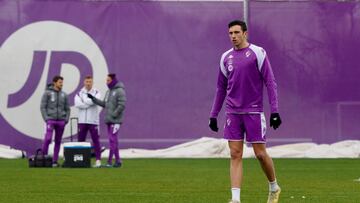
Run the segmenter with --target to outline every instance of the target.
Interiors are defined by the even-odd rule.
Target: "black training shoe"
[[[112,166],[115,168],[119,168],[123,165],[122,164],[121,162],[117,162]]]

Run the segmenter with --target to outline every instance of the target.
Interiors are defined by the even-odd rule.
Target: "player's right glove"
[[[212,131],[217,132],[218,131],[217,120],[216,118],[210,118],[209,122],[209,126]]]
[[[282,123],[279,113],[271,113],[270,120],[270,127],[274,127],[273,128],[275,131],[281,124]]]
[[[89,93],[87,93],[87,97],[91,99],[94,99],[94,96]]]

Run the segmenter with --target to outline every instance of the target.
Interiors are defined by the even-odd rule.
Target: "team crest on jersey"
[[[229,55],[228,59],[229,57],[229,59],[233,58],[233,55]]]
[[[246,57],[248,57],[252,54],[250,53],[252,52],[248,51],[245,53]]]
[[[227,67],[229,72],[231,72],[233,70],[233,66],[230,64],[231,65],[227,65],[229,66]]]

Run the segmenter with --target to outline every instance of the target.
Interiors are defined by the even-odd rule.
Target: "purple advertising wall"
[[[270,131],[270,138],[289,138],[320,143],[332,143],[338,141],[352,139],[358,140],[360,136],[360,66],[357,60],[360,56],[360,2],[338,2],[334,1],[322,2],[311,1],[305,2],[272,2],[250,1],[249,20],[250,40],[262,45],[268,52],[278,83],[280,113],[283,117],[283,124],[277,132]]]
[[[46,81],[50,81],[53,72],[61,72],[64,77],[64,91],[70,94],[70,100],[82,85],[81,79],[86,75],[84,71],[94,74],[95,85],[105,94],[105,79],[108,72],[115,72],[124,83],[127,95],[125,119],[120,131],[119,140],[121,148],[137,147],[146,148],[155,148],[166,147],[205,136],[222,137],[221,134],[211,133],[208,128],[208,118],[215,90],[220,54],[229,47],[226,27],[229,20],[242,17],[242,2],[171,2],[109,1],[102,2],[88,1],[22,1],[0,1],[0,22],[2,26],[0,33],[2,73],[12,75],[0,78],[15,87],[10,91],[8,86],[2,86],[0,124],[1,128],[0,143],[31,151],[42,144],[44,126],[39,110],[40,98],[45,87]],[[60,64],[69,57],[78,58],[88,62],[85,69],[81,70],[78,60],[72,60],[70,67],[52,66],[53,63]],[[101,138],[104,145],[108,144],[104,124],[101,124]],[[60,56],[59,61],[53,62],[54,51]],[[70,134],[68,125],[64,136],[67,140]],[[72,108],[72,116],[76,116],[76,109]],[[13,99],[16,95],[21,101]],[[21,65],[20,61],[29,61]],[[95,43],[98,47],[91,46]]]
[[[30,152],[41,146],[44,127],[39,108],[41,94],[53,73],[60,73],[65,77],[64,88],[71,100],[82,84],[81,80],[87,74],[94,74],[95,85],[104,95],[106,90],[105,81],[107,73],[114,72],[125,85],[127,96],[125,119],[119,134],[120,148],[163,148],[205,136],[222,138],[222,131],[213,134],[208,128],[208,119],[215,92],[220,55],[231,47],[227,34],[227,22],[243,17],[243,2],[199,2],[85,1],[19,1],[0,1],[0,66],[2,83],[0,87],[0,143]],[[356,60],[359,56],[360,12],[358,3],[345,2],[341,3],[331,2],[271,2],[251,1],[249,5],[249,26],[250,42],[264,47],[269,55],[278,82],[280,113],[284,124],[277,130],[268,129],[270,145],[297,142],[307,142],[328,143],[348,139],[358,139],[360,112],[359,70]],[[104,123],[100,127],[102,143],[108,145]],[[69,140],[70,130],[68,124],[63,140]],[[223,126],[223,112],[218,125]],[[72,107],[72,116],[76,116],[76,109]]]

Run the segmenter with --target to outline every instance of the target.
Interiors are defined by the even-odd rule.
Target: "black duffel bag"
[[[36,154],[29,157],[29,167],[52,167],[52,157],[49,155],[44,155],[44,154],[41,149],[38,149],[36,152]]]

